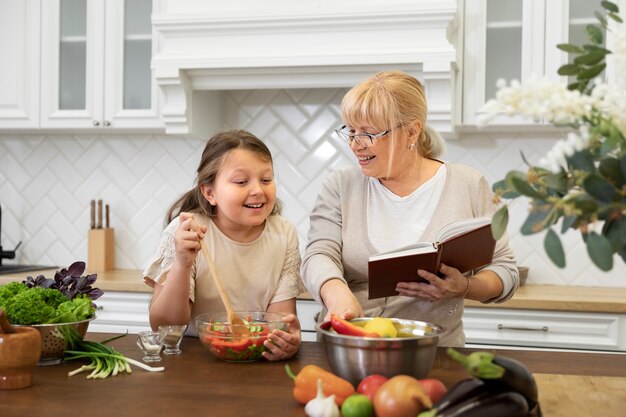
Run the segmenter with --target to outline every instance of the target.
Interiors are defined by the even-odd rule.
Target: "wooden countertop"
[[[260,362],[245,364],[231,364],[216,360],[195,338],[185,337],[182,343],[182,355],[169,357],[164,356],[159,365],[166,367],[163,372],[152,374],[134,366],[132,374],[122,374],[102,380],[87,380],[84,373],[69,378],[66,373],[80,367],[77,361],[50,366],[42,366],[35,369],[33,386],[20,390],[0,391],[0,416],[15,417],[42,415],[49,417],[65,417],[71,409],[93,417],[108,416],[114,414],[134,416],[242,416],[305,416],[304,407],[293,399],[293,382],[285,373],[284,362]],[[626,355],[591,353],[494,350],[492,351],[521,361],[533,372],[538,382],[541,408],[545,417],[571,417],[601,414],[607,417],[621,417],[626,399]],[[297,356],[287,362],[295,373],[310,363],[330,370],[323,343],[304,342]],[[468,374],[446,355],[444,349],[440,348],[428,377],[441,379],[448,388]],[[135,344],[135,335],[128,335],[110,344],[130,358],[140,359],[141,354]],[[112,336],[108,334],[88,333],[87,340],[100,341]],[[467,353],[471,349],[460,349]]]
[[[626,314],[626,288],[606,287],[571,286],[541,285],[525,285],[520,288],[511,300],[500,304],[484,304],[469,300],[465,302],[466,307],[493,308],[506,308],[561,311],[609,313]],[[105,291],[151,292],[150,288],[142,282],[142,270],[118,269],[98,273],[97,287]],[[46,270],[29,273],[25,272],[14,274],[0,275],[0,285],[8,282],[25,279],[26,276],[43,274],[47,277],[53,277],[56,270]],[[297,298],[304,300],[312,299],[309,293],[304,293]]]

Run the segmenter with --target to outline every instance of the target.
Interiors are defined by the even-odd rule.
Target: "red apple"
[[[440,380],[432,378],[428,378],[426,379],[420,379],[419,381],[425,391],[433,403],[436,403],[444,397],[447,391],[446,387]]]
[[[389,379],[383,375],[377,374],[371,374],[373,375],[366,376],[359,384],[356,391],[361,394],[366,395],[373,402],[376,393],[380,387],[382,385]]]

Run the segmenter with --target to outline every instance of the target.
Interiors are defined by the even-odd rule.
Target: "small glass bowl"
[[[226,312],[220,312],[201,314],[195,318],[195,326],[200,341],[216,358],[229,362],[254,362],[263,358],[262,352],[266,350],[264,343],[269,333],[275,329],[286,330],[286,325],[283,319],[284,315],[275,313],[252,311],[236,312],[246,323],[250,332],[240,338],[233,338],[227,319]]]

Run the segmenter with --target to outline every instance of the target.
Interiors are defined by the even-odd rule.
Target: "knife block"
[[[87,266],[89,271],[105,271],[113,269],[115,265],[114,252],[114,228],[104,228],[102,229],[90,229],[88,237],[88,261]]]

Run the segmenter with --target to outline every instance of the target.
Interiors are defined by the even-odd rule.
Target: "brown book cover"
[[[492,262],[496,243],[491,232],[491,218],[475,218],[462,220],[450,224],[440,231],[437,241],[433,243],[422,242],[395,250],[372,256],[368,263],[369,299],[373,299],[398,295],[395,289],[398,282],[428,282],[417,275],[417,269],[424,269],[436,273],[441,263],[457,268],[463,273],[485,266]]]

